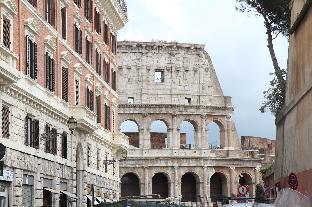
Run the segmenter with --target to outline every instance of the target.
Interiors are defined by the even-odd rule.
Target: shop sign
[[[4,175],[0,176],[0,180],[5,181],[12,182],[13,180],[13,172],[8,170],[3,170],[3,174]]]

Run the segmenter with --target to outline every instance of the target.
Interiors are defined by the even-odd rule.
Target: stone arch
[[[207,126],[208,134],[208,147],[211,149],[221,149],[225,147],[225,126],[222,120],[218,119],[213,119],[212,121],[208,122]]]
[[[140,191],[140,181],[139,177],[136,173],[131,172],[124,174],[121,178],[121,197],[138,196],[140,196],[141,192]]]
[[[180,132],[180,136],[179,137],[180,141],[179,143],[181,148],[187,148],[193,146],[195,146],[198,138],[197,136],[198,126],[197,122],[193,120],[189,119],[182,119],[179,126],[178,131]]]
[[[220,172],[215,172],[210,178],[210,197],[212,202],[214,202],[221,201],[223,197],[227,196],[228,192],[227,176],[224,173]]]
[[[166,173],[160,172],[156,173],[155,172],[152,178],[152,194],[156,194],[158,195],[162,198],[167,198],[169,197],[170,183],[169,177]]]
[[[139,130],[140,132],[140,127],[137,121],[133,119],[127,119],[122,122],[121,121],[120,127],[120,131],[122,132],[129,137],[129,143],[131,146],[139,148],[140,146],[140,135]]]
[[[168,145],[168,128],[169,130],[168,124],[169,123],[162,119],[156,119],[150,122],[150,138],[151,148],[154,149],[159,149],[166,148]]]
[[[184,174],[183,174],[181,178],[181,188],[182,202],[186,202],[190,201],[192,202],[196,202],[200,196],[200,181],[199,177],[196,173],[192,172],[188,172]]]
[[[253,190],[254,192],[253,185],[253,181],[252,176],[248,173],[244,171],[240,173],[238,178],[238,182],[239,186],[246,186],[248,191],[246,194],[246,197],[253,197]]]

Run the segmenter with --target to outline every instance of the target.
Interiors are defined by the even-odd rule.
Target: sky
[[[263,101],[263,91],[269,87],[269,83],[272,78],[270,73],[274,71],[267,47],[265,29],[261,18],[250,14],[240,13],[234,9],[237,4],[235,0],[126,0],[128,8],[128,17],[129,21],[124,28],[120,30],[118,36],[119,40],[138,41],[144,41],[161,40],[205,44],[205,48],[211,57],[225,96],[232,96],[232,101],[234,108],[234,112],[233,116],[239,136],[255,136],[264,137],[275,139],[275,130],[274,117],[270,112],[262,113],[259,110]],[[285,37],[280,37],[275,40],[274,45],[281,67],[286,68],[287,61],[288,41]]]

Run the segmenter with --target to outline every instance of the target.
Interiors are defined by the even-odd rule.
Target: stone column
[[[177,117],[176,115],[172,115],[173,119],[172,117],[172,148],[177,149],[181,148],[180,147],[180,141],[179,137],[180,135],[180,131],[178,130],[177,121]]]
[[[10,192],[11,195],[13,194],[13,197],[9,195],[11,200],[13,201],[11,205],[15,207],[16,206],[21,206],[22,204],[22,194],[23,176],[23,171],[19,169],[14,169],[14,174],[15,178],[11,184],[14,187],[11,187]],[[35,187],[35,186],[36,185],[32,186]]]
[[[179,198],[181,194],[181,191],[179,191],[181,183],[179,181],[178,166],[174,166],[174,183],[175,181],[174,189],[174,193],[175,191],[174,197]]]
[[[201,129],[201,143],[200,148],[207,149],[208,147],[208,136],[207,138],[208,132],[207,134],[208,130],[206,124],[206,117],[205,115],[201,115],[201,127],[198,128]]]
[[[237,173],[235,172],[235,168],[236,167],[232,166],[230,168],[230,195],[234,195],[235,196],[237,195],[238,179]]]
[[[167,148],[171,149],[173,146],[173,141],[172,138],[173,140],[173,136],[172,132],[173,132],[172,128],[168,128],[167,131]]]
[[[144,128],[140,128],[139,131],[139,147],[140,149],[144,148],[144,141],[145,137],[143,136],[145,136],[145,132]]]
[[[148,128],[144,128],[143,137],[143,148],[146,149],[150,149],[151,146],[149,145],[151,145],[150,140],[150,132],[149,134],[150,129]]]
[[[194,136],[195,134],[195,138],[194,140],[195,142],[195,146],[197,149],[201,149],[202,147],[202,136],[201,138],[202,134],[202,131],[201,126],[199,127],[195,130]]]
[[[208,184],[208,178],[209,176],[207,166],[203,166],[203,192],[202,197],[206,198],[208,195],[208,188],[207,190]]]
[[[148,167],[144,167],[144,182],[145,184],[144,195],[148,195],[152,193],[149,192],[149,176]]]

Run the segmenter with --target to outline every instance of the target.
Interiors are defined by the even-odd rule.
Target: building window
[[[68,68],[62,67],[62,99],[67,102],[68,102]]]
[[[45,67],[46,71],[45,75],[46,79],[46,88],[53,92],[55,91],[55,62],[54,60],[48,52],[46,52],[45,61]]]
[[[86,58],[87,64],[88,62],[91,66],[92,62],[92,45],[91,41],[89,41],[86,37]]]
[[[10,49],[11,41],[10,32],[11,24],[10,19],[8,19],[4,14],[3,16],[3,44],[6,48]]]
[[[108,24],[104,22],[104,41],[107,46],[109,43],[109,29]]]
[[[100,168],[100,149],[97,149],[97,170],[101,169]]]
[[[79,79],[75,79],[75,105],[79,105],[80,101],[80,83]]]
[[[35,80],[37,79],[38,68],[37,67],[37,45],[34,41],[30,39],[28,35],[26,35],[26,74],[30,77]]]
[[[46,207],[52,207],[52,192],[45,188],[43,188],[43,206]]]
[[[92,1],[90,0],[85,0],[85,15],[86,19],[90,21],[91,23],[92,19]]]
[[[100,21],[101,17],[99,12],[96,11],[96,8],[94,8],[94,24],[95,30],[99,35],[101,32],[101,25]]]
[[[2,137],[5,138],[9,138],[10,136],[9,127],[10,129],[10,110],[9,106],[3,104],[2,107]]]
[[[101,96],[96,96],[96,107],[97,119],[97,123],[101,123]]]
[[[62,28],[61,33],[62,31],[62,38],[65,39],[66,39],[67,33],[67,18],[66,11],[66,7],[65,7],[61,9],[61,14]]]
[[[45,20],[50,24],[53,26],[55,26],[55,0],[45,0]]]
[[[74,39],[75,51],[81,55],[82,53],[82,32],[75,24],[74,27]]]
[[[116,55],[117,47],[116,36],[115,35],[111,35],[112,39],[112,43],[111,47],[112,49],[112,53]]]
[[[104,60],[105,68],[105,81],[106,83],[110,84],[110,64]]]
[[[64,132],[62,135],[61,141],[62,147],[62,158],[67,159],[67,133]]]
[[[28,0],[28,1],[33,7],[37,7],[37,0]]]
[[[105,129],[110,130],[110,108],[107,104],[103,105],[106,107],[104,107],[105,109]]]
[[[108,171],[108,162],[107,164],[108,157],[107,152],[105,157],[104,164],[104,170],[106,174]]]
[[[96,51],[96,71],[100,76],[101,74],[101,55],[99,51]]]
[[[154,74],[154,82],[157,83],[163,83],[164,81],[164,71],[162,70],[156,70]]]
[[[90,161],[91,155],[91,147],[88,143],[87,148],[87,166],[90,167],[91,163],[91,159]]]
[[[86,104],[88,108],[92,111],[94,110],[94,94],[92,90],[87,87],[86,92]]]
[[[128,97],[128,104],[134,104],[134,97]]]
[[[190,103],[191,105],[191,98],[189,98],[185,97],[185,104],[189,105]]]
[[[34,190],[33,186],[34,184],[34,176],[28,175],[23,175],[22,195],[22,206],[25,207],[31,207],[33,206]]]
[[[56,155],[57,151],[57,130],[54,128],[51,129],[49,125],[46,125],[45,130],[45,151],[46,153],[50,153]]]
[[[39,120],[33,119],[29,116],[26,116],[25,125],[25,145],[38,149],[39,147]]]
[[[117,87],[116,89],[117,83],[117,78],[116,71],[113,71],[112,76],[112,89],[116,91]]]
[[[74,0],[74,3],[78,6],[76,7],[81,8],[81,0]]]

